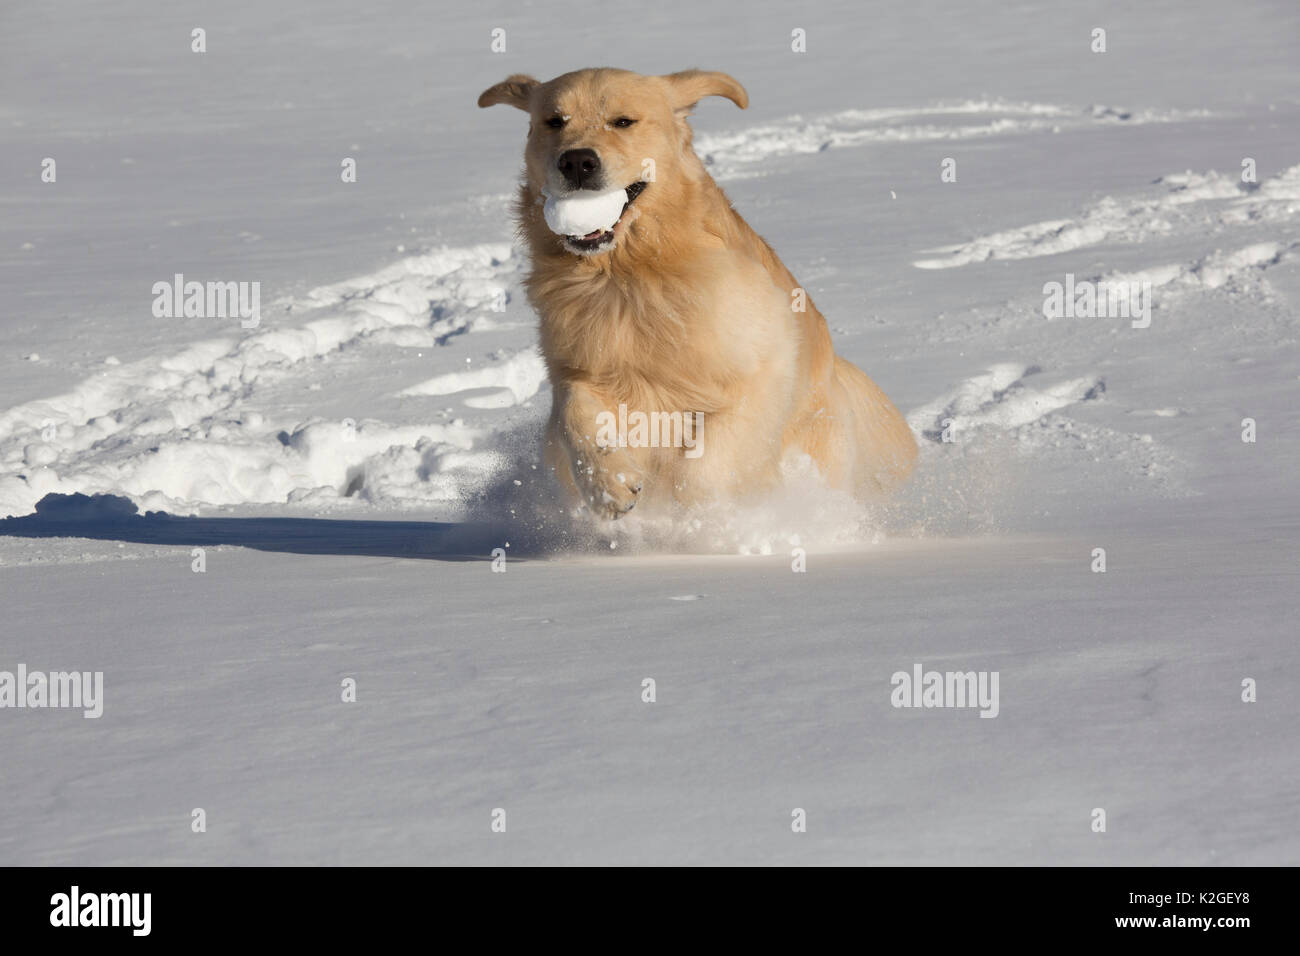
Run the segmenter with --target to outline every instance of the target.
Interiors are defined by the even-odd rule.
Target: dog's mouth
[[[564,236],[564,243],[574,251],[586,254],[602,251],[613,244],[616,237],[616,232],[634,201],[644,190],[647,184],[644,180],[639,180],[625,188],[627,199],[616,222],[607,230],[598,230],[583,236]]]

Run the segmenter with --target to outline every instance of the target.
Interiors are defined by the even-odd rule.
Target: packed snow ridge
[[[1136,126],[1153,123],[1174,122],[1205,114],[1179,111],[1131,111],[1097,105],[1081,110],[1046,104],[989,100],[971,100],[927,107],[850,110],[808,117],[792,116],[778,122],[748,127],[733,132],[700,135],[695,138],[696,150],[719,182],[763,174],[757,165],[778,157],[875,144],[966,140],[1099,127],[1119,123]]]
[[[371,421],[272,422],[245,407],[267,389],[362,344],[434,348],[449,336],[493,327],[509,285],[517,280],[520,265],[509,245],[485,245],[443,250],[404,259],[366,278],[312,290],[302,300],[280,303],[262,329],[242,337],[201,341],[172,356],[107,367],[65,394],[15,407],[0,415],[0,514],[26,515],[46,493],[101,492],[129,493],[155,509],[186,510],[195,505],[281,502],[346,497],[359,469],[369,465],[376,483],[399,493],[409,485],[422,485],[420,496],[440,500],[461,495],[458,474],[477,482],[496,460],[495,454],[466,455],[478,433],[460,422],[397,426]],[[488,375],[481,384],[498,384],[526,398],[527,359],[505,365],[499,381]],[[298,326],[279,325],[304,312],[309,318]],[[432,466],[436,473],[431,481],[420,478]]]
[[[914,266],[925,269],[948,269],[991,260],[1020,259],[1054,255],[1107,242],[1141,243],[1152,237],[1181,232],[1215,233],[1227,227],[1290,221],[1300,216],[1300,164],[1258,185],[1241,182],[1237,174],[1187,172],[1163,177],[1157,181],[1166,191],[1155,198],[1120,199],[1105,197],[1084,211],[1078,218],[1043,221],[978,237],[964,243],[928,250],[942,256],[915,261]]]

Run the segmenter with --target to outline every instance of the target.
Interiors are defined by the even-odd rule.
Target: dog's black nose
[[[588,148],[567,150],[560,157],[556,165],[571,187],[577,189],[587,188],[592,189],[598,188],[601,165],[599,157],[594,150]]]

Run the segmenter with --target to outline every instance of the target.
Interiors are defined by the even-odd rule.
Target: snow
[[[890,143],[923,143],[935,141],[956,141],[1041,132],[1058,133],[1065,129],[1086,129],[1098,124],[1121,120],[1131,125],[1177,121],[1186,115],[1175,111],[1145,111],[1136,116],[1100,107],[1072,110],[1058,105],[980,100],[918,107],[844,111],[812,117],[793,116],[777,123],[755,126],[729,134],[704,135],[697,138],[696,151],[710,166],[715,179],[724,182],[761,173],[748,165],[791,154],[816,153],[831,149]]]
[[[1180,228],[1217,232],[1230,225],[1251,222],[1291,220],[1300,212],[1300,166],[1294,166],[1251,188],[1215,171],[1204,175],[1189,173],[1162,177],[1159,182],[1173,187],[1165,194],[1152,199],[1123,201],[1107,196],[1083,212],[1080,218],[1042,222],[977,238],[957,246],[932,251],[948,253],[946,258],[919,260],[913,265],[928,269],[952,268],[992,259],[1014,259],[1053,255],[1107,242],[1140,242],[1152,236],[1173,232],[1175,220]]]
[[[452,395],[478,388],[493,388],[507,393],[510,400],[507,404],[523,404],[537,394],[547,382],[547,374],[540,354],[534,347],[521,350],[507,358],[482,368],[443,374],[405,389],[400,394],[425,396]],[[468,407],[499,407],[477,403],[475,397],[468,397],[464,401]]]
[[[0,204],[0,575],[0,671],[103,671],[103,713],[0,709],[0,861],[8,863],[1299,863],[1295,564],[1300,214],[1300,96],[1292,46],[1300,12],[1274,4],[1105,3],[1074,13],[1050,3],[961,5],[942,15],[903,3],[873,11],[837,0],[795,12],[773,0],[718,10],[673,1],[561,26],[544,9],[493,3],[412,8],[396,3],[167,8],[126,1],[101,18],[87,4],[25,5],[0,37]],[[922,440],[918,477],[889,507],[864,509],[825,490],[798,462],[772,499],[667,524],[631,516],[612,528],[563,514],[539,465],[536,442],[550,402],[510,214],[527,121],[515,111],[475,109],[478,92],[514,71],[543,77],[603,63],[641,70],[726,69],[749,88],[751,109],[703,103],[693,119],[698,154],[827,314],[837,349],[881,383]],[[999,713],[891,707],[891,675],[914,668],[999,673]],[[194,282],[260,282],[260,320],[153,316],[151,287],[180,273]],[[1150,325],[1119,316],[1044,317],[1044,285],[1076,282],[1150,284]],[[193,26],[208,30],[209,53],[189,52]],[[807,29],[808,53],[789,52],[792,28]],[[1108,29],[1108,53],[1089,52],[1094,27]],[[790,832],[793,808],[808,810],[808,833]],[[496,26],[507,29],[507,53],[488,52]],[[357,158],[357,182],[339,180],[342,158]],[[57,158],[57,182],[41,182],[42,158]],[[496,807],[508,810],[507,833],[489,829]],[[1107,833],[1089,829],[1096,807],[1107,809]]]

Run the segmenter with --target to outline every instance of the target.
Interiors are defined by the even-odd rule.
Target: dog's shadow
[[[83,538],[144,544],[196,547],[235,546],[270,552],[312,555],[366,556],[459,561],[492,561],[494,550],[500,548],[512,559],[538,555],[546,549],[529,544],[506,523],[486,521],[448,522],[426,521],[352,520],[286,517],[188,517],[153,511],[140,516],[134,503],[125,497],[105,494],[46,494],[31,515],[0,519],[0,535],[33,538]]]

